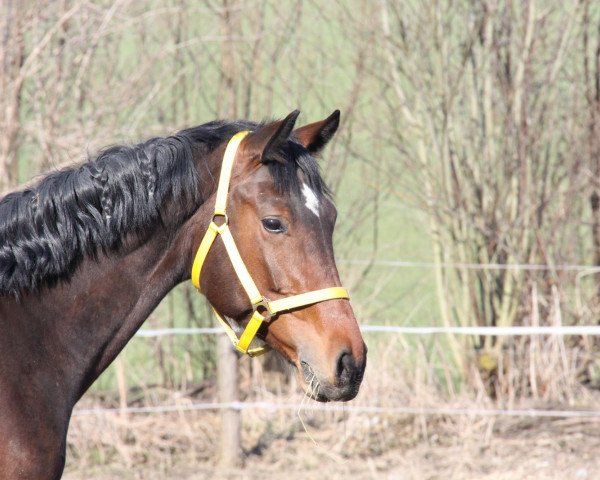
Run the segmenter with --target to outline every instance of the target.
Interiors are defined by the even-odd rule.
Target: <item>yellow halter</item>
[[[349,295],[346,289],[342,287],[332,287],[270,301],[261,294],[255,284],[240,255],[228,225],[229,220],[226,213],[227,199],[231,175],[236,154],[239,144],[250,131],[242,131],[233,136],[227,145],[222,164],[215,204],[214,214],[212,220],[196,254],[192,269],[191,280],[195,287],[200,291],[200,276],[202,267],[207,255],[217,236],[220,235],[237,276],[250,300],[253,310],[253,314],[239,340],[232,328],[218,312],[213,308],[215,314],[235,347],[239,351],[252,357],[265,353],[271,348],[266,346],[249,349],[250,345],[263,322],[269,322],[279,313],[292,310],[332,299],[348,299]],[[221,226],[215,223],[216,217],[222,217]]]

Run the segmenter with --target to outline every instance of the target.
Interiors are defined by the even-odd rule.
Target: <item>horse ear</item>
[[[340,122],[340,110],[335,110],[330,116],[323,120],[299,128],[294,131],[294,134],[302,145],[311,153],[315,154],[321,151],[331,139],[337,130]]]
[[[300,113],[300,110],[294,110],[284,119],[270,123],[249,134],[244,143],[245,150],[251,154],[259,158],[261,162],[278,161],[284,163],[285,159],[278,155],[278,148],[283,142],[287,141],[294,127],[296,120]]]

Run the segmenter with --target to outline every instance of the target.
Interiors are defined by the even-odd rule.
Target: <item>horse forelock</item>
[[[267,160],[267,164],[274,181],[276,189],[281,192],[288,192],[300,196],[303,184],[308,184],[319,199],[324,196],[330,196],[331,194],[324,181],[321,175],[319,166],[315,158],[309,154],[307,150],[301,145],[294,141],[288,141],[275,154],[279,158],[272,161]]]

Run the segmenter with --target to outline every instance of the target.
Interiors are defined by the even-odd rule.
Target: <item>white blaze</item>
[[[302,189],[302,193],[305,199],[305,206],[319,218],[319,201],[315,193],[304,183],[303,184]]]

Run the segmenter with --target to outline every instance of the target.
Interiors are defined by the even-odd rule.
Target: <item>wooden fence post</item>
[[[115,362],[115,366],[116,374],[119,396],[119,414],[122,420],[127,418],[126,410],[128,406],[128,402],[127,395],[128,392],[126,375],[123,354],[121,354],[116,358]]]
[[[227,335],[219,335],[218,346],[218,378],[219,402],[239,402],[238,382],[237,355],[233,348]],[[243,464],[241,445],[241,410],[233,408],[222,409],[222,417],[220,447],[220,462],[223,467],[239,467]]]

